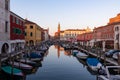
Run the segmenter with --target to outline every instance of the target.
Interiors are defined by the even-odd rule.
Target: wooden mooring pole
[[[106,56],[104,54],[104,65],[106,68]]]
[[[0,72],[1,70],[1,66],[2,68],[1,64],[2,66],[1,55],[0,53]]]

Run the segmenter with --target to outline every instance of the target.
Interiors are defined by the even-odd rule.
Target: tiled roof
[[[85,31],[85,29],[68,29],[65,31]]]
[[[33,22],[26,19],[25,20],[25,24],[37,24]]]

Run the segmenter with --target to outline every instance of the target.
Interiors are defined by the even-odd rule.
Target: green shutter
[[[13,32],[16,33],[16,28],[15,29],[14,27]]]

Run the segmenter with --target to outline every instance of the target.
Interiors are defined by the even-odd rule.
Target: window
[[[5,32],[8,32],[8,21],[6,21],[5,24]]]
[[[12,15],[12,22],[15,23],[15,19]]]
[[[9,9],[8,6],[8,0],[5,0],[5,9],[8,10]]]
[[[30,34],[31,38],[33,35],[32,31]]]
[[[33,29],[33,26],[30,26],[30,29]]]
[[[119,27],[117,27],[119,26],[115,27],[115,31],[119,31]]]
[[[116,40],[119,40],[119,34],[116,35]]]
[[[27,36],[27,33],[25,31],[25,36]]]
[[[22,30],[18,28],[14,28],[13,31],[15,34],[20,34],[18,35],[22,34]]]
[[[16,24],[19,24],[19,19],[16,18]]]

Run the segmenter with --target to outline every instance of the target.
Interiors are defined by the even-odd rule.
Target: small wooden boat
[[[42,56],[42,55],[35,52],[31,52],[33,53],[27,53],[22,56],[25,58],[41,58]]]
[[[28,59],[19,59],[16,61],[20,61],[19,62],[27,64],[32,66],[36,66],[37,63],[32,61]]]
[[[89,56],[87,54],[80,52],[79,51],[76,55],[76,57],[80,58],[81,59],[85,59]]]
[[[13,61],[15,62],[9,62],[9,64],[15,66],[13,67],[19,68],[25,70],[31,70],[33,67],[29,65],[23,63],[17,62]]]
[[[29,60],[36,62],[41,61],[44,59],[42,58],[29,58]]]
[[[98,71],[98,68],[99,70],[102,66],[101,62],[96,58],[87,58],[86,62],[88,66],[89,67],[94,71]]]
[[[24,76],[24,75],[22,71],[22,70],[15,68],[10,67],[12,66],[3,66],[2,69],[4,72],[10,75],[19,76],[21,77]]]
[[[100,75],[98,76],[98,80],[120,80],[120,66],[106,66],[105,70],[106,72],[106,74],[104,75]]]

